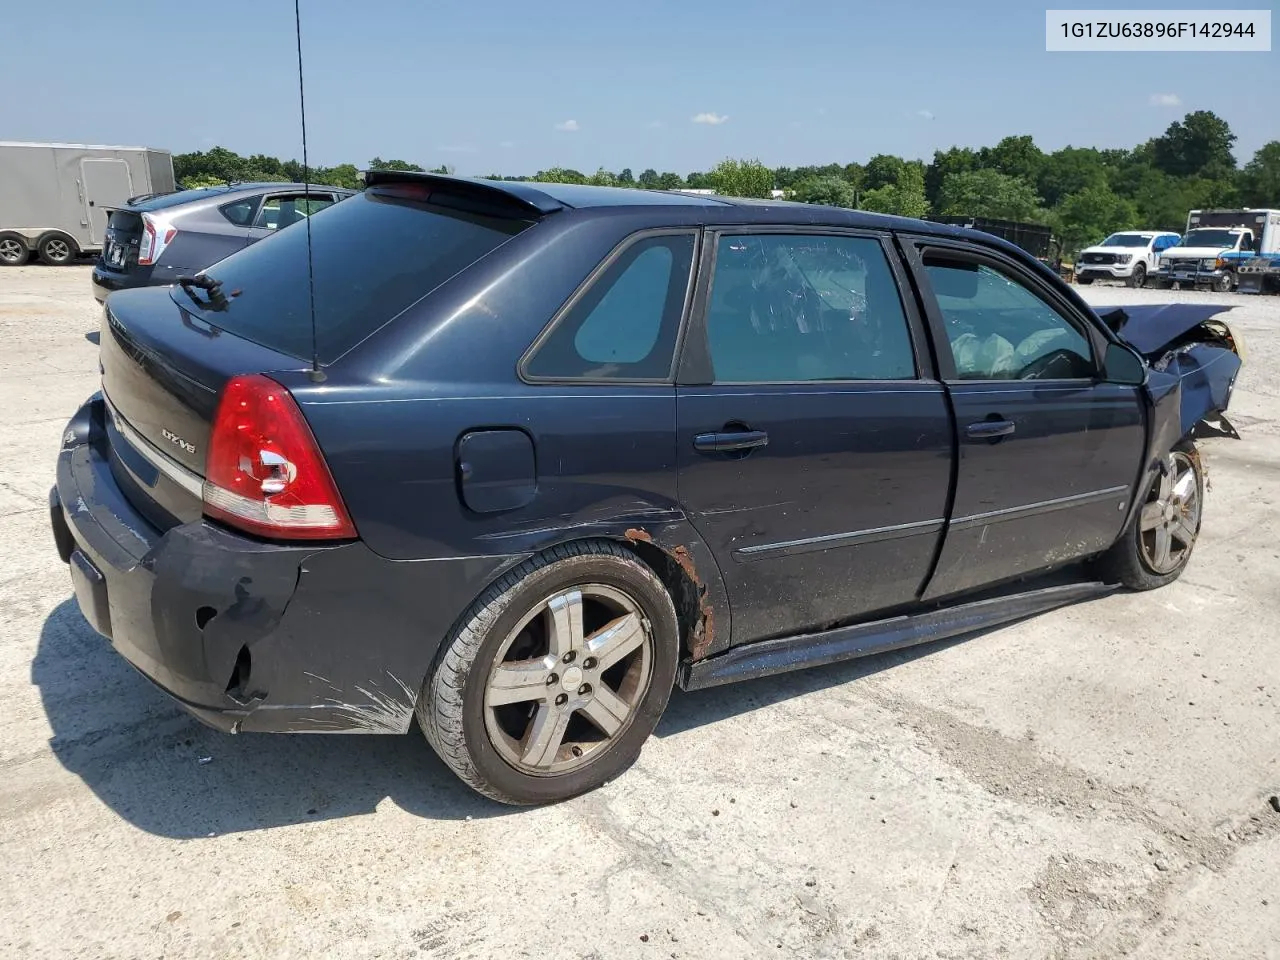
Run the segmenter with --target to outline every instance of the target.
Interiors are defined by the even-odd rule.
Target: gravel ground
[[[190,721],[89,631],[77,610],[49,533],[45,500],[63,422],[95,387],[97,311],[85,267],[0,270],[0,701],[0,957],[511,957],[1226,958],[1280,958],[1280,816],[1268,803],[1280,790],[1278,747],[1280,575],[1280,298],[1140,291],[1095,285],[1082,292],[1095,304],[1212,298],[1230,301],[1250,352],[1230,417],[1242,436],[1203,442],[1211,483],[1203,536],[1187,575],[1156,594],[1110,596],[962,642],[675,698],[635,770],[603,791],[553,808],[515,812],[474,797],[431,754],[419,734],[388,738],[221,736]]]

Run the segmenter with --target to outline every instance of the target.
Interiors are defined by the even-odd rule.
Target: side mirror
[[[1139,386],[1146,383],[1148,372],[1147,364],[1137,352],[1126,344],[1112,342],[1107,345],[1103,360],[1102,378],[1105,382]]]

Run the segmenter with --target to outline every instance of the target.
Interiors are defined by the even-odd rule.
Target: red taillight
[[[268,377],[256,374],[234,377],[224,388],[213,425],[207,454],[203,495],[205,514],[250,533],[277,539],[339,539],[356,537],[356,532],[316,442],[294,399],[286,389]]]
[[[177,229],[165,220],[145,212],[142,216],[143,226],[143,235],[140,242],[138,261],[139,265],[153,265],[176,235]]]

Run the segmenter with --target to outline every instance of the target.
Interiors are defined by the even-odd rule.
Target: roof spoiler
[[[535,189],[522,182],[494,181],[421,172],[381,170],[367,170],[362,174],[366,187],[401,184],[414,184],[487,203],[515,207],[524,213],[541,217],[569,207],[540,190]]]

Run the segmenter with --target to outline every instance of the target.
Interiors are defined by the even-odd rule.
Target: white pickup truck
[[[1194,286],[1207,285],[1219,292],[1231,291],[1236,286],[1239,268],[1257,258],[1280,253],[1280,210],[1262,209],[1189,211],[1187,230],[1180,244],[1165,251],[1161,258],[1157,279],[1158,286],[1167,287],[1175,283]]]
[[[1179,242],[1179,235],[1170,231],[1121,231],[1110,235],[1099,244],[1084,249],[1076,259],[1075,276],[1079,283],[1087,285],[1098,279],[1124,280],[1130,287],[1142,287],[1148,276],[1155,274],[1163,251]]]

